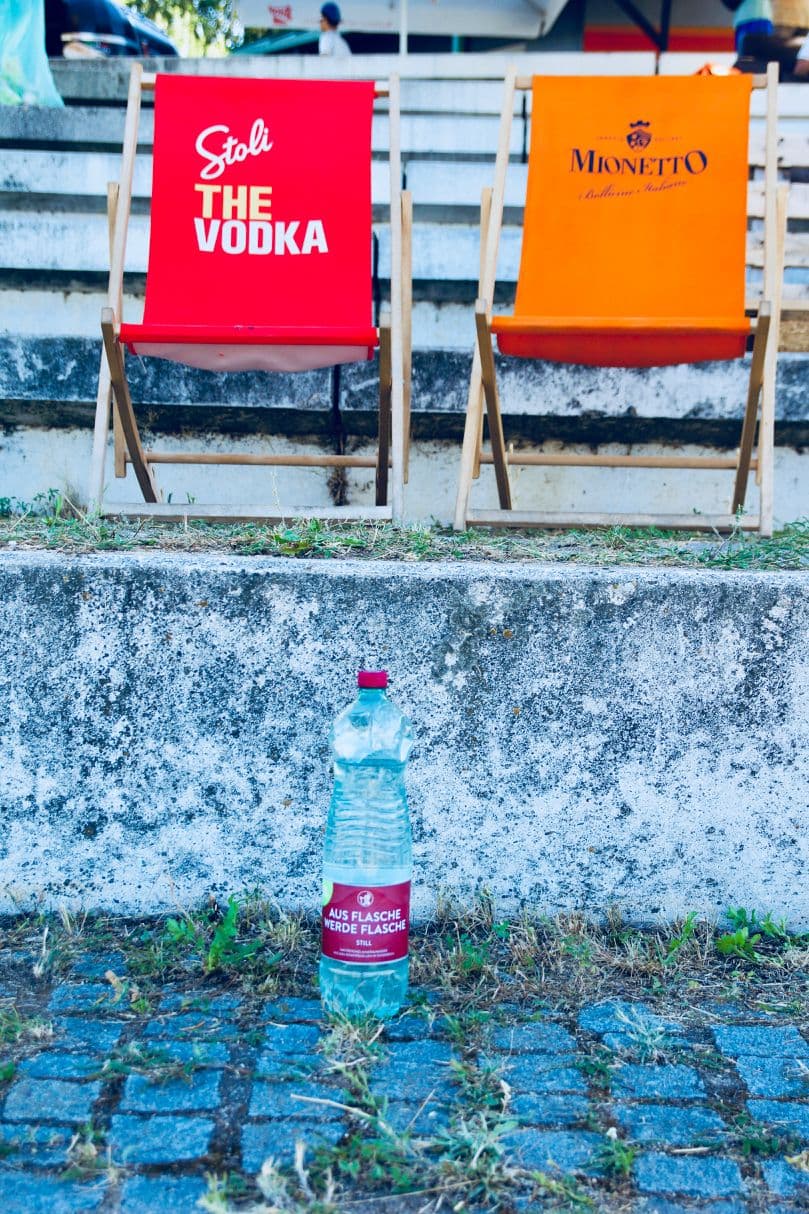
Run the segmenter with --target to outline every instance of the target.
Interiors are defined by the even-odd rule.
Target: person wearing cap
[[[776,61],[779,65],[780,80],[805,80],[809,74],[809,49],[807,35],[809,31],[809,0],[769,0],[773,30],[769,33],[750,30],[743,39],[738,64],[744,71],[761,70],[768,61]],[[736,7],[736,19],[744,8],[743,4]],[[728,0],[723,0],[730,7],[734,6]]]
[[[744,0],[734,9],[733,22],[736,54],[740,55],[744,53],[744,46],[745,38],[749,35],[771,35],[773,31],[773,12],[770,0]]]
[[[337,3],[327,2],[322,5],[320,12],[320,33],[318,50],[321,56],[340,58],[349,56],[351,52],[349,45],[338,31],[338,27],[341,22],[341,13]]]

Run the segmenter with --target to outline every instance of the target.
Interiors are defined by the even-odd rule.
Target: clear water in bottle
[[[387,697],[387,674],[383,671],[360,671],[357,699],[336,718],[330,734],[334,765],[334,786],[326,826],[323,872],[322,947],[319,976],[322,1001],[326,1009],[355,1017],[372,1014],[381,1018],[393,1015],[406,999],[408,976],[409,903],[412,861],[411,832],[404,780],[405,765],[412,745],[411,723]]]

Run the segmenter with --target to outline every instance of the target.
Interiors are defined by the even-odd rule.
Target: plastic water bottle
[[[409,909],[412,854],[410,822],[404,783],[405,766],[413,742],[410,722],[388,698],[386,671],[359,671],[357,699],[336,718],[330,734],[334,763],[334,786],[326,826],[323,873],[322,942],[320,969],[321,998],[326,1009],[355,1017],[371,1014],[381,1018],[393,1015],[405,1000],[408,980]]]

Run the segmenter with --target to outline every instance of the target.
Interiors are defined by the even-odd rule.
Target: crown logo
[[[635,149],[639,148],[642,149],[648,146],[652,138],[649,128],[651,122],[644,120],[638,120],[629,124],[629,132],[626,136],[626,140],[629,147]]]

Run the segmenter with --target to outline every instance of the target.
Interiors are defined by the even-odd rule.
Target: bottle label
[[[322,954],[328,958],[344,962],[376,964],[404,959],[408,954],[410,881],[390,886],[356,886],[324,881],[322,920]]]

